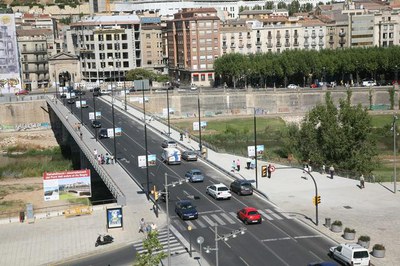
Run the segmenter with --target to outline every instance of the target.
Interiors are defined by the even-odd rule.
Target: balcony
[[[261,38],[261,33],[257,32],[256,36],[257,38]]]
[[[272,48],[273,46],[271,42],[268,42],[267,44],[267,48]]]
[[[285,47],[290,47],[290,43],[286,42],[285,45]]]
[[[256,46],[261,46],[262,45],[261,41],[257,41],[256,44]]]
[[[37,73],[39,74],[44,73],[48,73],[48,69],[49,71],[48,67],[43,68],[43,67],[36,68],[30,67],[32,68],[24,69],[23,68],[23,73]]]
[[[298,33],[294,33],[294,38],[299,38],[299,37]]]
[[[252,46],[251,42],[250,44],[249,42],[246,46],[247,48],[251,48]]]
[[[321,30],[318,35],[320,37],[324,37],[324,34]]]
[[[230,48],[233,49],[237,46],[236,45],[235,43],[231,43]]]
[[[243,37],[240,33],[238,39],[241,40],[243,40]]]
[[[283,45],[279,42],[277,42],[276,45],[276,47],[281,47]]]
[[[290,38],[290,34],[288,33],[286,33],[285,36],[285,38],[288,38],[286,39]]]
[[[23,54],[47,54],[47,49],[24,49],[20,52]]]
[[[317,36],[315,32],[314,31],[311,35],[311,38],[315,39]]]
[[[249,32],[247,35],[247,39],[251,39],[251,34]]]
[[[223,35],[222,39],[224,40],[228,39],[226,37],[226,35]]]
[[[293,45],[294,47],[298,47],[299,45],[299,43],[297,41],[293,43]]]
[[[309,36],[308,32],[305,32],[304,34],[304,38],[309,38]]]
[[[268,40],[272,40],[272,35],[268,35],[267,38]]]
[[[309,43],[307,42],[305,42],[304,45],[305,48],[308,48],[309,47]]]
[[[244,48],[244,44],[239,44],[238,48],[239,47],[240,48]]]
[[[340,31],[342,32],[339,32],[339,37],[343,37],[342,38],[346,36],[346,33],[344,31]]]
[[[225,49],[223,50],[227,49],[227,45],[222,45],[222,49]]]
[[[339,44],[342,45],[343,45],[347,42],[346,41],[344,38],[340,38],[339,40]]]

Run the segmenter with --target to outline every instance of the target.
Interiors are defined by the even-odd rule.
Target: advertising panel
[[[45,201],[60,200],[65,200],[73,198],[82,198],[91,197],[91,181],[90,170],[86,169],[84,170],[67,171],[53,172],[45,172],[43,175],[43,181],[44,199]]]
[[[0,79],[0,90],[2,94],[14,94],[22,89],[21,83],[20,72],[20,67],[18,54],[19,54],[17,43],[16,29],[15,26],[14,14],[0,14]]]
[[[88,107],[87,102],[86,100],[81,100],[74,102],[76,103],[76,107],[79,108],[81,108],[81,105],[83,109],[84,108]]]
[[[199,123],[197,122],[193,122],[193,129],[194,131],[198,131],[199,129]],[[205,121],[201,121],[201,128],[204,129],[206,128],[207,124],[207,122]]]
[[[107,226],[109,229],[112,228],[119,228],[123,227],[123,218],[122,207],[116,207],[114,208],[109,208],[105,211],[107,211]]]
[[[107,135],[109,138],[113,138],[114,136],[114,132],[113,128],[107,128]],[[120,128],[115,128],[115,136],[117,137],[122,136],[122,129]]]
[[[257,145],[257,157],[259,157],[263,155],[264,153],[264,145]],[[255,157],[255,146],[248,146],[248,157]]]
[[[89,120],[95,120],[95,116],[94,112],[89,112]],[[96,120],[101,119],[101,112],[97,112],[96,110]]]
[[[146,159],[145,155],[141,155],[143,156],[138,156],[138,167],[142,168],[146,168]],[[152,155],[148,155],[148,165],[151,166],[155,166],[156,164],[156,155],[154,154],[150,154]]]

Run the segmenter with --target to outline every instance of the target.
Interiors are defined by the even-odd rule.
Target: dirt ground
[[[3,212],[9,212],[18,211],[22,210],[18,206],[24,206],[28,203],[32,203],[35,210],[42,208],[53,208],[64,204],[63,202],[57,201],[44,201],[43,186],[42,176],[37,177],[21,178],[2,177],[0,180],[0,187],[7,195],[2,198],[0,194],[0,205],[4,205],[8,201],[7,208],[3,207]],[[26,146],[38,149],[43,149],[58,146],[57,142],[52,131],[53,130],[41,130],[39,131],[7,132],[0,132],[0,151],[3,152],[8,147],[17,146],[15,145]]]

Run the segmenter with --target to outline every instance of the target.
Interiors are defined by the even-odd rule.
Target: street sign
[[[275,166],[271,165],[270,167],[270,171],[273,172],[275,171]]]

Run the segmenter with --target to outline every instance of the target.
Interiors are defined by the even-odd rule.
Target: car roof
[[[178,204],[187,205],[188,204],[192,205],[192,202],[189,200],[181,200],[176,203]]]
[[[236,180],[233,182],[237,182],[241,184],[251,184],[251,182],[247,180]]]
[[[257,211],[258,213],[258,210],[256,208],[252,207],[244,207],[243,209],[247,210],[248,211]]]
[[[221,183],[218,184],[212,184],[216,187],[225,187],[227,186]]]

